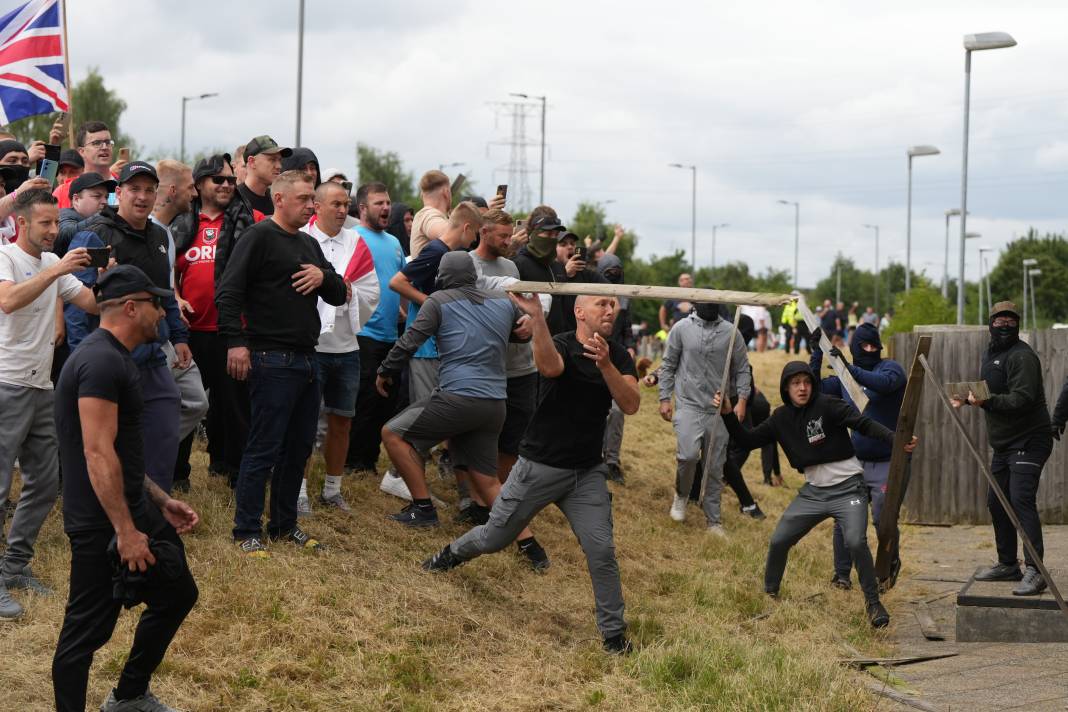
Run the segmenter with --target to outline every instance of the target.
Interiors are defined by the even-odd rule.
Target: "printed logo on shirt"
[[[190,263],[196,263],[202,261],[214,261],[216,252],[216,245],[205,245],[201,247],[194,246],[188,249],[184,254],[186,261]]]
[[[809,444],[816,444],[822,441],[826,438],[822,423],[822,416],[816,419],[810,420],[806,425],[806,433]]]
[[[210,245],[216,241],[218,237],[218,230],[215,228],[205,228],[203,232],[204,236],[203,241],[206,245]]]
[[[165,246],[161,244],[161,245],[158,246],[159,251],[163,254],[167,254],[167,250]]]
[[[853,499],[848,503],[852,506],[859,505],[861,504],[861,500],[859,499]]]

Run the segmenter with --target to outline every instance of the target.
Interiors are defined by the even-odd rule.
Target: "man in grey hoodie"
[[[713,303],[696,304],[695,312],[675,324],[669,334],[660,371],[659,392],[661,418],[673,423],[677,437],[677,462],[676,489],[670,515],[676,521],[684,521],[686,504],[698,463],[712,438],[711,452],[704,453],[711,461],[702,504],[710,533],[722,537],[727,536],[721,524],[720,503],[728,435],[725,427],[712,406],[712,399],[721,382],[733,323],[720,318],[719,305]],[[734,409],[740,419],[744,418],[752,382],[746,347],[742,339],[735,339],[730,361],[729,393],[737,392],[737,404]],[[670,400],[675,395],[675,409]]]

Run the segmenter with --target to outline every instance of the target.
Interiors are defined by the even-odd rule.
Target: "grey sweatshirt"
[[[712,410],[712,399],[722,380],[722,372],[733,323],[721,318],[710,324],[693,313],[676,323],[669,333],[660,370],[659,400],[668,400],[674,391],[677,409],[706,412]],[[746,346],[742,338],[736,337],[731,362],[731,377],[728,381],[727,392],[749,400],[752,381]]]

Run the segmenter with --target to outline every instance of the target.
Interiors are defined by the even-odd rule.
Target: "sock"
[[[300,488],[299,497],[307,498],[307,478],[302,479],[302,483]]]
[[[755,510],[756,506],[755,502],[754,504],[747,506],[743,506],[742,509],[743,512],[749,512]]]
[[[430,498],[424,499],[413,499],[414,506],[422,511],[432,511],[434,508],[433,504]]]
[[[341,485],[342,475],[331,475],[327,474],[325,480],[322,492],[323,498],[328,498],[341,493]]]
[[[535,536],[531,536],[521,540],[516,541],[518,547],[522,552],[531,546],[536,543]]]

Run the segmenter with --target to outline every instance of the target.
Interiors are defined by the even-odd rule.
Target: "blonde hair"
[[[447,175],[439,170],[429,170],[421,178],[419,182],[419,188],[422,194],[428,194],[451,184]]]
[[[466,225],[472,225],[476,232],[482,225],[482,217],[477,207],[472,202],[462,202],[455,207],[452,211],[449,220],[450,227],[455,228],[460,228]]]
[[[272,196],[283,194],[292,188],[296,183],[306,183],[313,186],[313,180],[302,170],[289,170],[282,173],[273,180],[270,191]]]
[[[512,226],[513,220],[509,214],[503,210],[496,208],[488,210],[480,216],[484,225],[491,225]]]
[[[192,173],[192,168],[174,159],[161,159],[155,168],[161,185],[176,185],[186,172]]]

